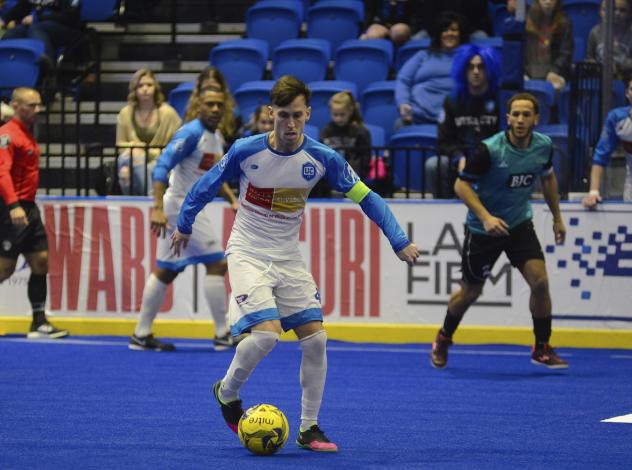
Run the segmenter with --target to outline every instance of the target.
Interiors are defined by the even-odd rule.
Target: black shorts
[[[462,261],[462,268],[463,280],[469,284],[480,284],[485,282],[500,254],[504,251],[513,266],[519,267],[528,260],[537,259],[544,260],[544,256],[531,219],[520,224],[509,231],[509,236],[497,237],[473,233],[466,227]]]
[[[5,205],[0,203],[0,257],[16,259],[22,253],[31,253],[43,251],[48,251],[47,234],[41,219],[39,209],[35,203],[26,201],[20,201],[21,207],[25,210],[28,220],[28,225],[25,227],[18,228],[12,224],[9,215],[9,210]]]

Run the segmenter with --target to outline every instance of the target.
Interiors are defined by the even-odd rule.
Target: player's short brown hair
[[[520,100],[530,101],[533,105],[534,110],[535,114],[539,114],[539,103],[536,97],[529,93],[525,92],[521,92],[514,95],[508,100],[507,105],[507,113],[510,113],[513,102]]]
[[[304,96],[306,104],[308,107],[311,97],[311,92],[308,86],[304,82],[293,76],[289,75],[285,75],[278,79],[270,92],[271,104],[282,107],[290,104],[293,100],[299,96]]]

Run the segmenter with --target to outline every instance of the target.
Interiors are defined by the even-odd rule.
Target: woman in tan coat
[[[159,84],[151,70],[144,68],[137,71],[133,76],[129,85],[128,103],[119,113],[117,118],[116,143],[119,154],[118,162],[119,182],[123,194],[147,194],[151,189],[151,172],[155,160],[176,131],[181,125],[181,121],[176,111],[166,101]]]

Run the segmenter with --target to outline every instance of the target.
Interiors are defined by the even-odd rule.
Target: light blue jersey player
[[[282,331],[292,329],[299,338],[302,351],[300,375],[302,393],[300,429],[296,441],[300,447],[313,451],[336,452],[337,445],[329,441],[318,425],[317,419],[324,388],[327,364],[326,353],[326,334],[318,289],[299,252],[299,230],[308,194],[320,179],[325,178],[331,186],[359,204],[364,212],[381,228],[399,258],[411,264],[420,256],[416,246],[409,241],[383,199],[364,185],[343,157],[333,150],[304,135],[304,126],[310,115],[309,100],[311,92],[303,82],[291,76],[284,76],[277,81],[271,92],[271,114],[275,126],[272,132],[237,141],[219,163],[193,186],[182,206],[172,241],[176,253],[186,246],[197,221],[196,216],[215,196],[222,182],[235,178],[240,180],[240,205],[226,251],[232,291],[229,309],[232,335],[251,332],[237,347],[233,360],[224,378],[214,384],[213,390],[227,424],[235,433],[243,410],[239,394],[240,389],[260,361],[273,349]]]
[[[584,198],[583,204],[586,208],[594,209],[597,203],[601,201],[600,188],[603,177],[604,168],[608,166],[612,153],[621,143],[626,160],[626,174],[623,192],[623,201],[632,201],[632,105],[612,109],[607,116],[598,142],[593,155],[590,182],[590,190],[588,196]],[[626,82],[626,98],[632,103],[632,78]]]
[[[199,117],[181,127],[176,133],[158,159],[153,172],[154,205],[151,212],[151,229],[158,237],[156,259],[157,265],[145,284],[139,319],[128,346],[132,350],[173,351],[175,346],[161,341],[154,337],[151,331],[154,320],[162,304],[169,285],[189,264],[204,264],[206,268],[203,291],[214,321],[215,331],[214,348],[218,351],[232,346],[231,337],[227,334],[226,317],[226,296],[224,276],[227,268],[221,241],[216,235],[208,213],[199,214],[189,245],[178,258],[171,251],[169,245],[171,235],[175,229],[179,210],[189,188],[205,174],[222,156],[224,143],[222,135],[217,127],[223,115],[226,96],[221,89],[210,87],[201,96]],[[237,200],[225,183],[221,189],[226,200],[237,209]]]

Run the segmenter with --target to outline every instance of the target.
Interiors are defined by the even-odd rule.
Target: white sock
[[[215,336],[220,337],[225,336],[227,332],[226,321],[226,302],[225,279],[223,275],[206,275],[204,281],[204,294],[212,316],[214,321],[215,332]]]
[[[251,334],[239,343],[235,350],[235,354],[220,388],[219,393],[221,400],[227,402],[232,401],[239,398],[239,391],[241,387],[247,380],[257,365],[275,346],[280,336],[278,333],[270,331],[263,331],[253,330]]]
[[[163,302],[168,286],[160,280],[152,273],[149,277],[144,287],[141,309],[138,322],[135,331],[135,335],[139,337],[148,336],[151,332],[153,322]]]
[[[325,330],[321,330],[300,340],[300,346],[302,350],[302,359],[300,369],[300,381],[302,389],[301,416],[300,430],[303,431],[310,428],[312,425],[317,424],[317,419],[323,396],[327,367],[326,345],[327,337]]]

